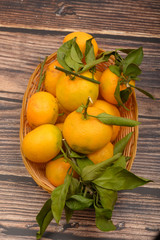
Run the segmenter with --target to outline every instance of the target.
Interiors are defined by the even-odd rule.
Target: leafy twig
[[[74,210],[82,210],[91,207],[95,209],[96,217],[96,225],[100,230],[105,231],[111,231],[117,229],[114,225],[111,220],[112,214],[113,209],[117,199],[117,191],[128,189],[132,189],[150,182],[150,180],[139,177],[130,172],[125,169],[126,162],[126,158],[119,153],[118,153],[111,158],[98,164],[88,165],[83,167],[79,173],[80,177],[79,181],[71,175],[67,174],[65,178],[64,184],[61,185],[54,190],[51,195],[51,199],[46,202],[37,216],[37,221],[41,230],[37,234],[37,239],[41,238],[50,222],[54,218],[57,223],[60,221],[63,209],[67,209],[66,216],[68,220],[69,220]],[[130,135],[119,141],[116,145],[116,151],[122,151],[130,138]],[[61,150],[67,160],[71,164],[74,169],[74,164],[66,155],[62,149]],[[86,159],[82,159],[82,161],[86,161]],[[71,151],[68,149],[69,154]]]
[[[100,84],[100,82],[94,79],[89,78],[82,75],[78,73],[73,72],[62,68],[60,67],[55,66],[55,70],[56,69],[65,73],[68,75],[73,75],[81,78],[94,83]]]

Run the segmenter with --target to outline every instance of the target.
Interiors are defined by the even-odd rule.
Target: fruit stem
[[[80,174],[80,172],[78,166],[77,167],[73,161],[73,159],[70,159],[64,151],[62,147],[60,148],[62,153],[63,153],[63,155],[66,160],[71,166],[78,174],[79,176]]]
[[[85,198],[87,194],[88,191],[90,195],[93,195],[93,193],[91,189],[87,186],[85,186],[85,189],[83,195]]]
[[[63,139],[63,142],[69,155],[70,155],[71,150],[70,149],[65,139]]]
[[[86,105],[84,107],[84,114],[83,112],[84,119],[87,119],[88,117],[87,111],[90,101],[92,104],[92,100],[91,97],[88,97]]]
[[[56,69],[65,73],[68,75],[73,75],[81,78],[94,83],[100,84],[100,82],[95,80],[91,78],[89,78],[79,74],[80,73],[76,73],[62,68],[55,66],[55,70]]]

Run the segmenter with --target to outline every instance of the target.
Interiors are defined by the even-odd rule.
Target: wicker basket
[[[29,161],[24,155],[21,148],[24,136],[28,133],[31,129],[27,121],[26,114],[28,100],[36,91],[38,86],[40,73],[40,69],[41,65],[39,64],[32,75],[28,83],[28,85],[26,91],[24,95],[22,106],[20,122],[20,145],[22,158],[25,166],[28,171],[37,184],[45,190],[49,192],[53,191],[55,187],[48,181],[45,175],[45,164],[39,164]],[[127,169],[130,170],[132,166],[136,153],[137,146],[138,130],[138,126],[134,127],[121,127],[119,134],[116,140],[117,141],[119,140],[128,134],[128,133],[133,132],[132,136],[126,147],[124,151],[124,155],[127,156],[131,156],[131,157],[127,165]],[[129,110],[131,111],[127,111],[122,107],[119,108],[122,117],[129,118],[134,120],[138,120],[138,111],[135,93],[134,90],[132,94],[126,104],[127,108],[131,109]],[[98,70],[103,71],[110,65],[115,63],[114,62],[112,58],[106,63],[102,63],[97,66]],[[57,55],[58,54],[54,53],[48,57],[44,67],[44,71],[47,69],[48,65],[56,59]],[[44,90],[44,86],[42,83],[41,90]],[[99,53],[103,51],[100,48]]]

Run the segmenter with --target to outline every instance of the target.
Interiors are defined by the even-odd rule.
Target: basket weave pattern
[[[29,99],[37,90],[40,74],[40,69],[41,65],[39,64],[32,75],[28,83],[28,85],[23,98],[23,99],[20,122],[20,146],[22,146],[23,139],[26,134],[31,131],[31,127],[29,125],[27,121],[26,113],[27,109],[27,104]],[[30,174],[37,184],[45,190],[49,192],[53,191],[55,187],[48,181],[45,175],[45,164],[40,163],[40,164],[29,161],[24,155],[21,147],[21,153],[24,164],[26,168]],[[116,140],[117,141],[119,140],[128,134],[128,133],[133,132],[132,136],[126,147],[124,151],[124,155],[126,156],[130,156],[131,157],[128,163],[126,168],[129,170],[131,169],[136,153],[137,146],[138,130],[138,126],[134,127],[121,127],[119,134]],[[119,107],[119,109],[121,116],[127,118],[132,119],[137,121],[138,119],[138,111],[136,99],[134,89],[133,92],[125,105],[130,111],[125,110],[123,107]],[[109,65],[114,64],[114,58],[110,58],[108,62],[99,64],[97,67],[98,70],[103,72]],[[44,67],[44,71],[47,69],[48,65],[56,59],[57,55],[58,54],[54,53],[48,57]],[[44,88],[44,84],[43,83],[40,90],[45,90]],[[100,53],[104,50],[99,50],[99,54]]]

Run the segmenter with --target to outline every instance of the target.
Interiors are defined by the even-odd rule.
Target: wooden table
[[[113,232],[101,232],[95,227],[94,212],[90,210],[75,213],[70,223],[66,225],[64,215],[58,227],[53,220],[42,239],[69,240],[101,240],[125,240],[154,240],[160,229],[160,157],[159,136],[160,118],[160,81],[159,76],[160,51],[159,47],[160,35],[160,1],[140,0],[136,1],[126,0],[122,1],[114,0],[110,1],[104,0],[63,1],[54,0],[50,1],[30,0],[0,0],[0,7],[0,191],[0,240],[30,240],[35,239],[35,235],[38,230],[38,226],[35,219],[38,212],[49,195],[36,184],[26,170],[22,161],[20,151],[19,137],[20,115],[23,95],[27,86],[30,76],[39,62],[43,60],[45,56],[55,52],[61,44],[65,35],[73,31],[85,31],[92,34],[96,39],[100,47],[106,50],[112,50],[116,48],[137,48],[143,45],[144,53],[144,60],[142,65],[143,73],[137,85],[152,93],[155,97],[154,102],[137,91],[137,100],[139,108],[139,119],[142,123],[139,128],[139,136],[137,153],[132,170],[135,174],[153,180],[153,182],[132,191],[124,191],[120,193],[113,215],[113,222],[117,225],[117,230]]]

